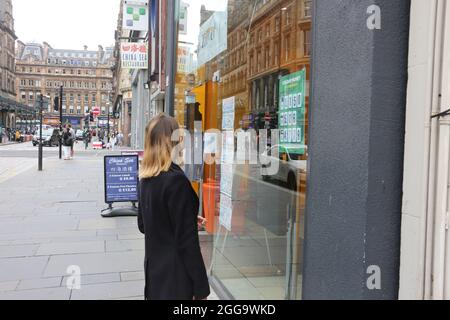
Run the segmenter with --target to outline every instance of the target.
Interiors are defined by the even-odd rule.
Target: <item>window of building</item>
[[[312,0],[305,0],[304,3],[304,8],[303,17],[306,18],[311,18],[312,12]]]
[[[304,30],[304,55],[307,56],[311,56],[311,32],[310,30],[306,30],[305,32]]]

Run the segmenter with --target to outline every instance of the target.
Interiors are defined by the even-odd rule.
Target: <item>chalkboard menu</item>
[[[119,202],[138,202],[138,188],[139,180],[138,176],[139,172],[139,157],[136,155],[131,155],[127,156],[105,156],[104,164],[105,182],[105,203],[109,204]]]

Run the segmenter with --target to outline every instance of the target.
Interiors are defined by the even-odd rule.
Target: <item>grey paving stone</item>
[[[69,300],[71,291],[66,288],[59,287],[59,288],[36,289],[32,290],[11,291],[0,293],[0,300]]]
[[[121,281],[120,274],[118,273],[105,273],[103,274],[96,274],[86,275],[82,274],[81,277],[81,284],[83,285],[98,284],[115,282],[119,282]],[[68,276],[64,276],[61,286],[66,286],[67,280],[68,280]]]
[[[144,289],[144,281],[129,281],[127,282],[121,282],[101,284],[91,285],[82,285],[81,290],[73,290],[71,298],[73,300],[107,300],[123,298],[131,297],[135,297],[142,296]]]
[[[59,242],[44,244],[40,245],[36,253],[37,256],[46,255],[57,255],[68,254],[91,253],[97,253],[105,251],[105,241],[84,241],[82,242]]]
[[[117,240],[136,240],[140,239],[143,240],[145,238],[143,234],[124,235],[120,235],[120,233],[117,238],[119,239]]]
[[[11,258],[24,257],[28,257],[33,256],[37,249],[39,245],[8,245],[6,246],[0,246],[0,258]]]
[[[144,300],[144,296],[139,296],[137,297],[129,297],[125,298],[111,299],[114,300],[130,301],[140,301]]]
[[[0,292],[10,291],[14,291],[17,287],[19,283],[19,280],[16,280],[14,281],[0,282]]]
[[[19,286],[18,284],[17,290],[26,290],[35,289],[52,288],[61,287],[62,277],[54,277],[52,278],[44,278],[25,280],[20,281]]]
[[[135,252],[126,252],[99,254],[101,253],[91,254],[65,255],[59,256],[52,256],[44,273],[44,277],[51,277],[65,275],[68,266],[76,265],[80,267],[82,274],[94,274],[105,273],[126,272],[139,271],[143,269],[144,259],[144,252],[137,251]]]
[[[67,216],[68,217],[62,216],[64,217],[28,217],[19,223],[5,223],[0,225],[0,234],[4,235],[14,233],[22,233],[45,232],[51,232],[65,230],[75,230],[78,225],[79,219],[75,217]]]
[[[0,282],[5,281],[3,282],[9,281],[27,279],[32,279],[39,278],[43,273],[48,261],[48,257],[44,256],[42,257],[13,258],[0,259]]]
[[[97,235],[112,235],[110,234],[119,235],[131,235],[133,236],[140,235],[140,233],[137,226],[137,222],[135,222],[133,226],[130,228],[113,229],[97,230]]]
[[[87,218],[81,217],[83,218],[80,218],[79,230],[89,230],[108,229],[112,229],[114,230],[118,228],[117,220],[113,219],[107,219],[99,217],[100,218]]]
[[[141,250],[145,250],[145,242],[142,238],[137,240],[122,240],[110,241],[106,241],[106,252],[113,252],[126,251]]]
[[[136,272],[124,272],[120,274],[121,280],[122,281],[131,281],[144,280],[145,278],[145,276],[144,271],[140,271]]]

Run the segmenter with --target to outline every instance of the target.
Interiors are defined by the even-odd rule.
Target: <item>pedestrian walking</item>
[[[83,134],[83,139],[85,146],[85,150],[87,150],[89,146],[90,140],[90,133],[88,129],[86,129]]]
[[[74,155],[74,145],[76,142],[76,134],[70,123],[68,126],[72,139],[71,140],[71,146],[70,158],[73,159]]]
[[[138,219],[139,230],[145,235],[145,287],[144,294],[146,300],[204,300],[210,295],[210,289],[205,266],[200,249],[198,230],[198,220],[199,200],[188,179],[180,167],[176,164],[179,159],[172,159],[171,155],[176,143],[172,142],[172,134],[179,128],[175,119],[164,114],[160,114],[148,124],[145,134],[145,149],[140,176],[141,180],[139,191],[140,196]]]
[[[111,146],[111,150],[114,151],[115,151],[115,147],[117,143],[117,139],[115,134],[113,134],[110,140]]]
[[[70,131],[70,128],[68,127],[67,126],[64,130],[64,132],[62,138],[63,148],[64,160],[70,160],[71,158],[71,147],[73,144],[73,137]]]

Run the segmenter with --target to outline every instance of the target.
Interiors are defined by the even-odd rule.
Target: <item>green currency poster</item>
[[[282,77],[279,84],[280,88],[279,117],[280,145],[288,149],[289,153],[292,154],[305,155],[305,104],[306,70],[304,70]]]

